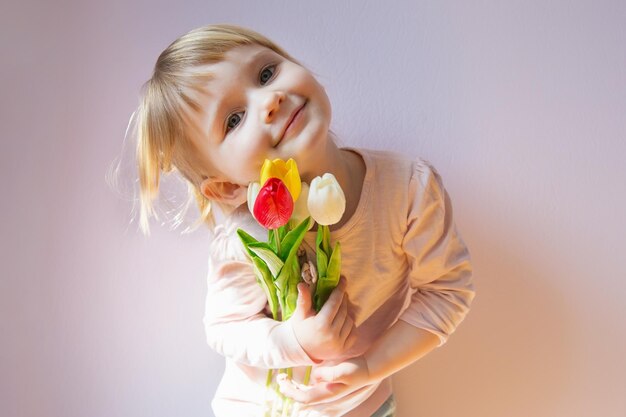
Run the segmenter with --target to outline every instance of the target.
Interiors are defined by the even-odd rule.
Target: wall
[[[2,151],[0,157],[2,191],[0,309],[0,415],[21,417],[138,416],[211,416],[210,402],[223,368],[223,359],[205,347],[202,322],[208,238],[204,232],[183,236],[154,225],[152,238],[143,238],[129,221],[130,203],[116,197],[104,183],[104,174],[120,151],[128,118],[136,106],[139,87],[147,79],[158,54],[180,34],[207,23],[229,22],[249,26],[274,39],[317,73],[333,104],[333,127],[346,145],[395,150],[426,158],[438,168],[453,199],[457,223],[471,249],[475,264],[477,294],[471,314],[448,343],[394,377],[400,416],[625,416],[626,281],[625,252],[626,154],[626,3],[618,1],[451,2],[399,1],[241,2],[166,1],[50,2],[26,0],[3,8],[0,18]]]

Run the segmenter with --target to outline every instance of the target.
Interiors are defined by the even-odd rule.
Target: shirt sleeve
[[[433,333],[440,338],[439,346],[443,345],[465,317],[468,312],[475,293],[472,281],[472,270],[469,252],[454,224],[451,201],[444,187],[440,176],[434,168],[424,161],[417,161],[409,185],[409,204],[407,230],[403,240],[403,248],[408,257],[411,294],[410,304],[400,317],[403,321]]]
[[[217,226],[209,253],[206,303],[203,321],[208,345],[218,353],[237,362],[256,367],[271,369],[312,365],[316,363],[306,353],[297,341],[290,321],[279,322],[265,315],[266,297],[261,287],[256,281],[251,263],[248,259],[235,233],[236,227],[224,228]]]

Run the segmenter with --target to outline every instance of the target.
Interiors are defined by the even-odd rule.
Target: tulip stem
[[[273,232],[276,244],[277,251],[277,255],[280,257],[281,250],[280,245],[280,240],[279,233],[278,229],[273,229]]]
[[[273,370],[271,369],[269,369],[267,374],[266,381],[266,388],[270,389],[269,388],[271,384],[273,375]]]
[[[304,378],[303,385],[307,386],[309,384],[311,372],[312,370],[312,366],[308,366],[306,369],[306,370]]]

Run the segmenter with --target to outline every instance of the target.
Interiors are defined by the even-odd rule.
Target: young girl
[[[466,315],[474,296],[468,252],[453,223],[451,202],[436,171],[427,162],[387,152],[338,147],[330,126],[332,109],[324,89],[307,69],[266,37],[246,29],[230,25],[215,25],[196,29],[176,40],[159,56],[151,79],[146,83],[139,111],[138,154],[142,203],[141,226],[146,233],[154,199],[158,193],[160,174],[174,169],[187,179],[203,218],[214,234],[209,254],[208,288],[204,321],[208,344],[226,358],[226,368],[212,404],[216,417],[262,416],[267,369],[294,368],[293,380],[278,379],[281,392],[299,403],[299,416],[393,416],[395,407],[390,377],[446,341]],[[342,242],[342,280],[318,315],[312,310],[310,288],[300,283],[297,310],[289,320],[280,323],[268,317],[264,292],[257,283],[250,262],[235,232],[239,227],[264,239],[266,234],[248,212],[246,201],[248,183],[257,180],[264,159],[295,159],[304,182],[329,171],[336,177],[346,195],[346,211],[339,223],[331,227],[331,240]],[[315,229],[310,230],[302,245],[310,251],[315,245]],[[314,365],[309,386],[300,385],[306,366]],[[219,206],[223,220],[216,226],[213,206]]]

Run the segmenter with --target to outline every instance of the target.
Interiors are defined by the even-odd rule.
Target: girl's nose
[[[261,116],[264,123],[271,123],[276,116],[279,112],[280,106],[286,97],[284,93],[279,91],[273,91],[268,94],[263,100],[262,107],[262,112]]]

